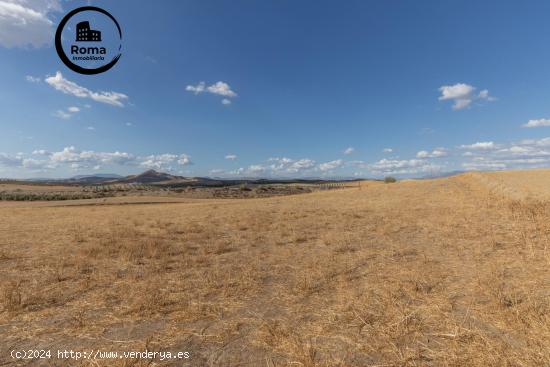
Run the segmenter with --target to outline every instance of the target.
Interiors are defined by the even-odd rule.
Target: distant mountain
[[[118,183],[156,183],[166,181],[171,181],[176,180],[184,178],[182,177],[173,175],[161,172],[158,172],[152,169],[139,174],[129,176],[117,180]]]
[[[82,175],[78,175],[68,178],[61,179],[59,178],[42,178],[38,177],[26,179],[22,179],[21,181],[37,182],[46,183],[69,183],[73,184],[100,183],[120,179],[124,177],[120,175],[107,173],[108,174],[98,174]]]
[[[161,172],[151,169],[140,174],[127,176],[126,177],[115,174],[102,174],[80,175],[75,176],[68,179],[36,179],[27,181],[33,181],[52,184],[89,185],[137,184],[142,184],[174,188],[197,187],[219,187],[246,184],[256,185],[261,184],[284,184],[297,183],[310,184],[340,181],[354,181],[358,179],[354,178],[303,178],[299,179],[285,178],[240,178],[232,179],[201,177],[184,177]]]
[[[84,175],[77,175],[70,178],[68,179],[71,180],[78,180],[90,178],[95,177],[100,178],[119,179],[125,177],[117,174],[113,174],[107,173],[106,174],[102,174]]]

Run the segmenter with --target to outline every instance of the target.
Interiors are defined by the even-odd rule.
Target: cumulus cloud
[[[507,168],[507,164],[500,162],[490,162],[477,161],[473,162],[465,162],[461,164],[462,167],[467,170],[502,170]]]
[[[352,147],[349,147],[345,149],[343,153],[345,154],[343,155],[350,155],[356,150]]]
[[[227,97],[236,97],[237,95],[230,87],[227,83],[220,81],[218,81],[218,82],[208,87],[207,86],[207,91],[213,94],[219,95]]]
[[[205,82],[200,82],[199,84],[195,86],[191,85],[186,86],[186,91],[193,92],[194,94],[198,94],[202,93],[206,91],[206,86]]]
[[[37,48],[51,44],[54,33],[54,24],[49,17],[52,12],[61,11],[61,6],[59,0],[0,0],[0,45],[10,48],[13,47],[33,47]]]
[[[13,167],[20,166],[22,163],[22,157],[18,155],[15,156],[9,155],[5,153],[0,153],[0,165],[6,166],[9,167]]]
[[[41,82],[41,78],[39,77],[35,77],[28,75],[24,78],[29,82],[34,83],[39,83]]]
[[[90,90],[64,78],[61,72],[57,71],[55,76],[48,76],[44,81],[57,90],[80,98],[88,98],[98,102],[120,107],[124,107],[124,102],[128,100],[128,96],[121,93],[110,91],[106,92],[106,91],[95,92]]]
[[[189,156],[185,154],[180,154],[180,155],[177,162],[178,162],[179,165],[183,166],[187,165],[191,165],[192,163],[190,156]]]
[[[56,110],[58,111],[54,112],[53,116],[63,119],[70,119],[72,116],[72,114],[68,112],[66,112],[62,110]]]
[[[530,120],[526,123],[522,125],[522,127],[527,128],[541,127],[545,127],[550,126],[550,119],[532,119],[534,120]]]
[[[79,112],[80,110],[80,108],[73,106],[71,107],[69,107],[65,110],[57,110],[53,115],[56,117],[63,119],[70,119],[74,114]]]
[[[300,177],[318,170],[318,168],[315,161],[307,158],[297,159],[293,159],[285,157],[273,157],[264,162],[250,165],[246,167],[242,167],[235,170],[229,170],[229,171],[217,169],[210,172],[218,175],[235,177]]]
[[[471,151],[469,156],[470,160],[465,162],[461,163],[462,167],[469,170],[487,170],[504,169],[533,168],[550,167],[550,138],[537,139],[539,140],[531,139],[505,144],[493,145],[491,149],[480,149]]]
[[[267,170],[267,168],[259,164],[251,165],[247,167],[242,167],[232,171],[216,170],[216,174],[220,174],[225,175],[241,177],[258,177],[263,175]]]
[[[419,158],[423,159],[428,158],[438,158],[445,157],[449,154],[448,153],[444,148],[437,148],[430,152],[424,150],[417,152],[416,157]]]
[[[334,160],[329,162],[321,163],[318,168],[322,171],[330,171],[336,169],[340,167],[344,164],[344,161],[340,159],[336,160]]]
[[[305,158],[307,159],[300,159],[291,163],[287,168],[287,172],[292,173],[297,173],[312,169],[315,165],[315,161],[310,159]]]
[[[464,109],[470,106],[473,101],[478,100],[493,101],[496,99],[489,95],[489,91],[485,89],[476,94],[476,88],[470,85],[463,83],[459,83],[452,85],[445,85],[440,87],[439,90],[442,93],[438,99],[441,101],[449,100],[454,102],[452,108],[455,110],[459,110]]]
[[[237,155],[231,154],[229,154],[225,156],[226,161],[227,160],[229,160],[233,161],[237,159]]]
[[[27,169],[34,170],[39,170],[44,168],[48,165],[43,162],[43,161],[30,158],[27,158],[22,160],[22,166]]]
[[[315,166],[315,161],[307,158],[296,160],[285,157],[277,157],[267,160],[272,163],[268,166],[270,170],[274,173],[290,173],[294,174],[299,173],[303,173],[304,171],[313,169]]]
[[[110,164],[124,166],[132,166],[150,168],[161,170],[173,170],[175,166],[184,166],[193,164],[189,155],[185,154],[175,154],[169,153],[140,156],[125,152],[118,151],[110,152],[101,152],[89,150],[79,150],[72,145],[56,152],[52,152],[42,149],[33,151],[33,155],[45,157],[42,161],[44,166],[57,167],[65,165],[80,169],[91,168]],[[0,164],[4,162],[0,161]]]
[[[233,102],[228,98],[233,98],[237,97],[237,93],[233,91],[229,85],[223,81],[219,81],[207,87],[205,82],[201,81],[196,85],[186,85],[186,91],[194,93],[196,95],[203,93],[208,93],[224,97],[221,102],[224,105],[229,105]]]
[[[142,166],[148,168],[159,170],[170,170],[171,164],[177,159],[177,155],[171,154],[165,153],[167,154],[150,155],[145,157],[143,161],[139,164]]]
[[[461,145],[460,147],[461,149],[480,150],[489,150],[496,149],[497,147],[494,142],[490,141],[486,141],[488,142],[477,142],[473,144],[467,145]]]
[[[443,167],[442,165],[436,165],[427,160],[423,159],[398,160],[392,159],[383,159],[370,165],[369,164],[369,169],[376,174],[412,174],[441,171]]]
[[[22,168],[30,170],[39,170],[47,168],[51,168],[51,163],[46,160],[39,160],[31,158],[26,158],[20,153],[15,155],[11,155],[4,153],[0,153],[0,166],[8,167],[13,168]]]
[[[261,165],[250,165],[248,168],[248,170],[249,172],[257,174],[265,171],[265,167],[264,167]]]
[[[50,160],[55,163],[77,163],[84,166],[92,166],[101,163],[105,163],[126,164],[135,162],[136,158],[134,155],[124,152],[114,151],[116,152],[79,151],[73,146],[66,147],[61,151],[50,153]]]
[[[89,150],[80,150],[73,146],[68,146],[59,151],[50,152],[44,149],[37,149],[32,152],[32,157],[26,156],[22,153],[12,155],[4,153],[0,153],[0,166],[15,168],[34,169],[44,169],[66,168],[82,170],[87,169],[96,169],[93,167],[102,167],[106,165],[151,168],[161,170],[172,171],[177,167],[192,165],[191,157],[185,153],[177,154],[167,153],[142,156],[120,151],[104,152]]]

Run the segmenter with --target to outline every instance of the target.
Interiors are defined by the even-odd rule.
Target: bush
[[[389,176],[388,176],[384,178],[384,182],[387,183],[395,183],[397,181],[396,178]]]
[[[248,186],[246,183],[244,183],[240,185],[240,190],[243,191],[250,191],[253,190],[249,187]]]
[[[48,201],[71,200],[102,198],[114,195],[105,193],[98,193],[62,192],[53,192],[49,193],[43,192],[0,192],[0,201]]]

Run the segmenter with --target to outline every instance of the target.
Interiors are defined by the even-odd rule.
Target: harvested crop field
[[[127,197],[122,205],[114,201],[83,201],[73,206],[51,202],[0,203],[0,365],[143,366],[147,365],[234,366],[550,366],[550,203],[544,195],[550,181],[549,171],[518,172],[474,173],[441,179],[393,183],[365,182],[359,187],[280,197],[245,199],[188,199],[183,202],[133,204]],[[8,356],[11,350],[35,349],[188,351],[191,357],[182,361],[123,359],[15,361]]]

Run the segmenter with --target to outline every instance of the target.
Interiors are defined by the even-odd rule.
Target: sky
[[[188,176],[233,177],[422,177],[454,171],[550,167],[550,22],[550,1],[526,1],[355,0],[335,1],[258,0],[113,1],[0,0],[0,178],[59,177],[99,173],[135,174],[150,169]],[[54,35],[59,22],[70,10],[89,4],[99,6],[114,16],[122,29],[122,57],[112,69],[97,75],[80,75],[63,64],[55,51]]]

